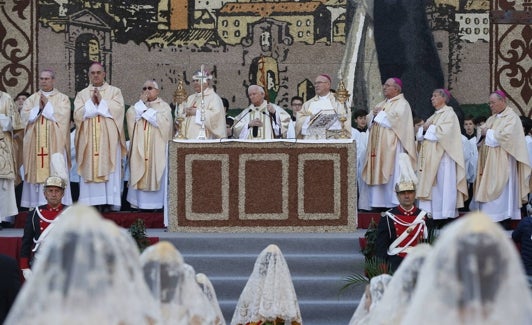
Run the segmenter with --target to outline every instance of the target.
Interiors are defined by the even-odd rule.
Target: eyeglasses
[[[150,86],[148,87],[143,87],[142,90],[147,91],[145,90],[150,90],[150,91],[154,89],[157,89],[155,88]]]
[[[292,103],[291,106],[301,106],[304,104],[300,103]]]

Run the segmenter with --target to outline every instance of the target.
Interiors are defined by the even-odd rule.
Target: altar
[[[281,140],[247,141],[223,139],[202,141],[176,140],[169,142],[169,171],[168,200],[169,231],[178,232],[350,232],[356,229],[357,212],[356,203],[356,143],[350,139],[329,141]]]

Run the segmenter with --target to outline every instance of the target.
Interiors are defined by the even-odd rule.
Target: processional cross
[[[205,109],[204,94],[204,90],[203,86],[206,81],[213,78],[209,74],[208,76],[204,68],[204,66],[202,63],[199,74],[193,76],[193,80],[197,80],[200,82],[201,98],[200,113],[201,111],[201,123],[202,123],[200,132],[197,139],[201,140],[205,140],[206,138],[205,125]]]

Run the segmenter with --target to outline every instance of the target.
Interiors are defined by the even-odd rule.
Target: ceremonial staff
[[[205,140],[206,138],[205,125],[205,109],[204,94],[204,90],[203,85],[206,80],[212,79],[212,76],[208,76],[205,71],[204,69],[204,65],[202,63],[199,75],[192,76],[194,80],[199,80],[200,84],[201,96],[201,105],[200,109],[201,115],[201,123],[202,123],[200,132],[197,138],[199,140]]]

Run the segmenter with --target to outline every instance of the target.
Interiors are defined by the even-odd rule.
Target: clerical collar
[[[330,93],[326,94],[328,95],[323,96],[319,96],[319,100],[327,100],[329,96]]]

